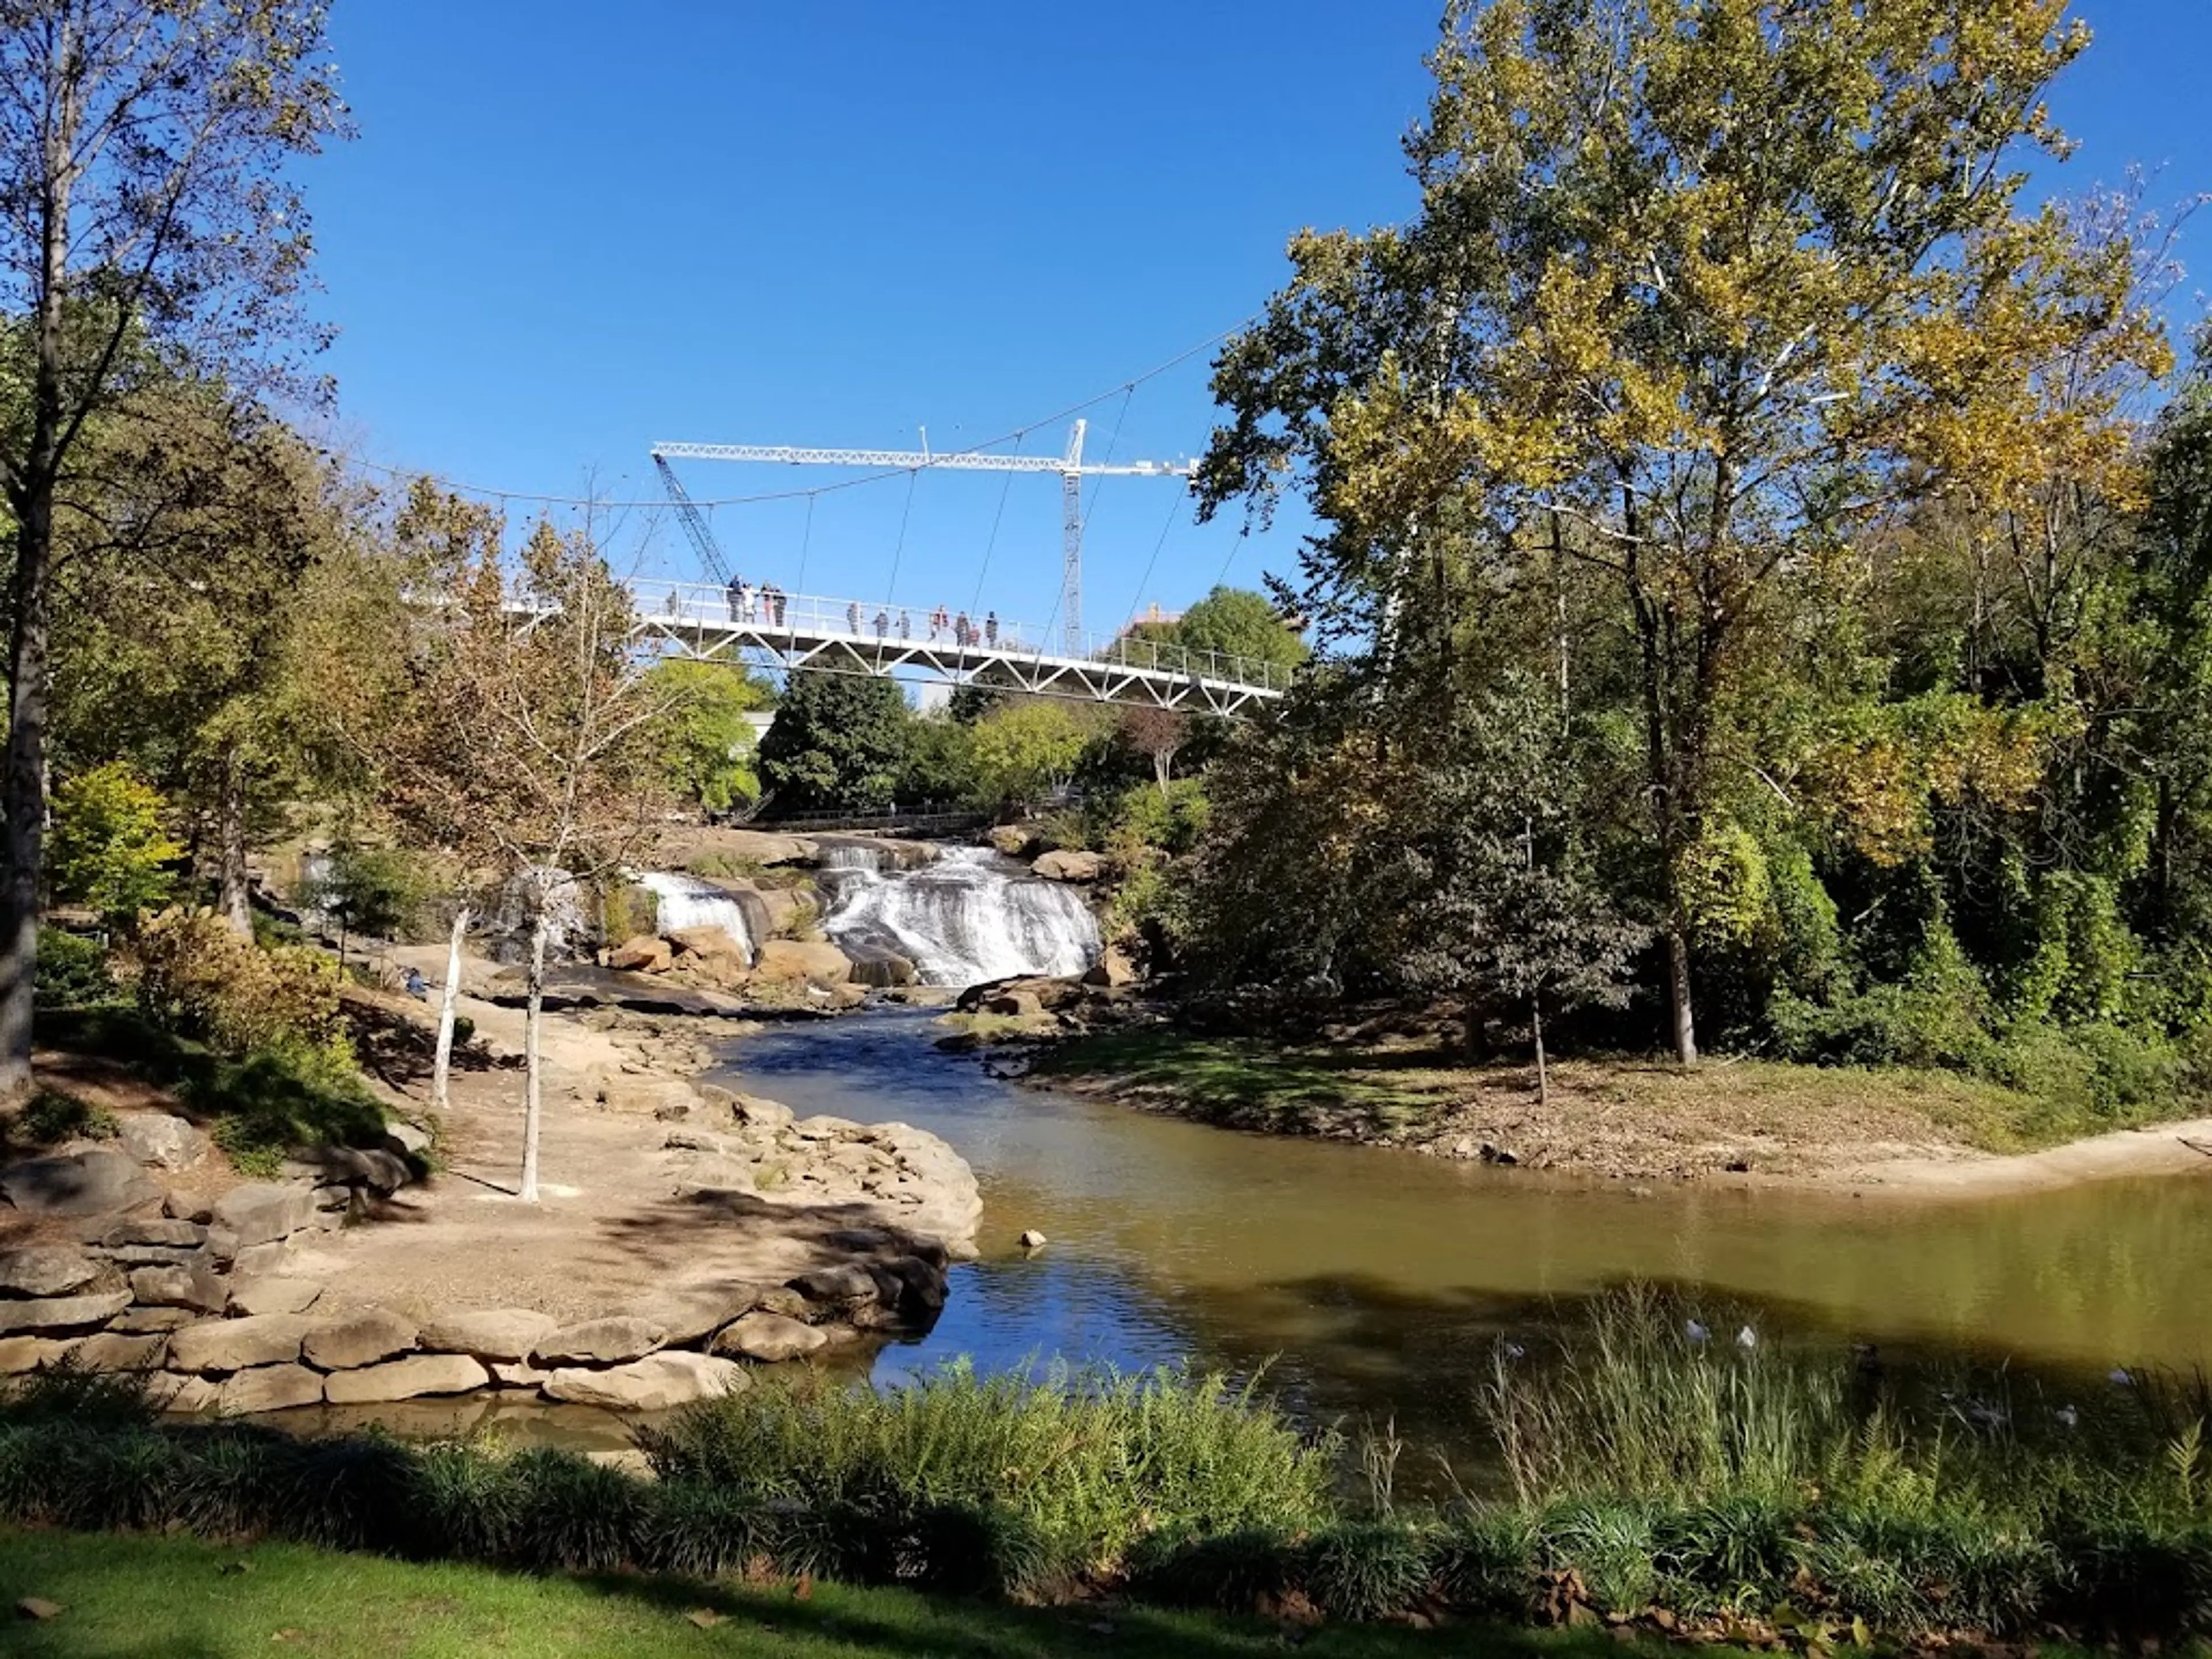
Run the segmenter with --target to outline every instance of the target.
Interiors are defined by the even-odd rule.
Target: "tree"
[[[5,792],[6,867],[0,883],[0,1094],[27,1087],[46,800],[47,688],[54,613],[52,581],[60,501],[88,426],[127,390],[132,371],[164,351],[270,385],[293,378],[287,345],[301,338],[296,302],[306,279],[310,227],[289,176],[295,162],[344,125],[325,47],[325,0],[264,0],[245,8],[226,0],[8,0],[0,17],[0,310],[23,322],[9,334],[10,378],[27,390],[22,412],[0,433],[0,487],[15,525]]]
[[[1309,659],[1310,648],[1265,596],[1251,591],[1217,586],[1184,612],[1172,626],[1173,641],[1194,658],[1214,655],[1256,660],[1280,666],[1296,666]]]
[[[1066,784],[1084,751],[1089,733],[1068,706],[1049,699],[1030,698],[1006,702],[970,727],[969,758],[973,797],[978,805],[998,811],[1033,804]]]
[[[398,848],[345,841],[330,849],[325,872],[307,896],[307,902],[337,921],[339,929],[339,963],[343,968],[348,935],[356,933],[389,939],[408,927],[419,914],[428,895],[422,872],[413,859]]]
[[[912,717],[898,685],[886,678],[804,670],[793,674],[775,719],[759,746],[762,775],[780,808],[799,811],[876,812],[887,809],[894,800],[906,758]]]
[[[1136,705],[1122,708],[1118,718],[1118,735],[1121,742],[1150,761],[1160,795],[1164,801],[1171,781],[1174,759],[1188,738],[1189,724],[1186,716],[1174,710]]]
[[[773,690],[737,664],[673,657],[650,670],[655,696],[670,708],[659,734],[663,765],[672,789],[712,814],[757,801],[762,787],[753,765],[758,740],[749,714],[773,704]]]
[[[123,763],[116,762],[67,777],[55,792],[49,878],[57,900],[88,905],[112,926],[129,928],[142,911],[156,908],[167,901],[175,884],[171,866],[185,850],[167,836],[161,825],[164,804],[161,795]]]
[[[512,606],[495,520],[424,485],[415,489],[401,534],[439,584],[414,612],[416,632],[405,657],[404,719],[369,717],[359,728],[385,809],[410,839],[472,868],[490,866],[501,884],[522,893],[531,934],[526,1006],[526,1085],[520,1198],[537,1202],[542,1082],[538,1053],[550,913],[560,891],[612,877],[650,829],[666,795],[657,734],[670,711],[663,692],[634,656],[629,598],[608,569],[588,521],[567,532],[541,520],[518,556],[514,590],[529,594],[529,605]]]
[[[2166,350],[2155,321],[2134,301],[2128,238],[2085,250],[2062,212],[2016,217],[2021,151],[2063,149],[2040,97],[2087,40],[2058,0],[1465,0],[1448,11],[1428,120],[1407,141],[1422,209],[1403,229],[1297,238],[1291,283],[1218,362],[1215,390],[1231,412],[1200,470],[1203,511],[1241,499],[1264,514],[1287,478],[1301,486],[1324,528],[1310,544],[1307,599],[1328,631],[1372,638],[1385,665],[1420,664],[1448,696],[1475,665],[1467,609],[1505,589],[1559,595],[1560,686],[1568,686],[1571,565],[1601,580],[1629,651],[1656,915],[1666,941],[1672,1047],[1685,1064],[1697,1058],[1692,958],[1698,886],[1730,801],[1751,792],[1761,676],[1789,640],[1787,595],[1819,583],[1878,518],[1978,481],[2022,480],[2046,454],[2092,453],[2117,436],[2112,380],[2088,376],[2083,398],[2054,403],[2046,381],[2089,329],[2112,363],[2157,371]]]

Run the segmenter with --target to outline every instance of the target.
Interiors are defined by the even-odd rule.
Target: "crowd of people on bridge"
[[[778,629],[788,627],[788,596],[772,581],[757,586],[740,577],[732,577],[726,586],[727,605],[732,621],[741,623],[762,623]],[[940,604],[927,617],[927,641],[934,645],[949,638],[958,648],[997,647],[1000,641],[1000,624],[994,609],[978,624],[963,611],[955,616]],[[912,641],[914,626],[911,611],[902,607],[894,617],[889,606],[878,609],[872,619],[873,637],[879,642],[887,641],[894,629],[901,642]],[[857,635],[869,631],[862,605],[856,599],[847,604],[845,617],[848,631]],[[678,594],[672,591],[668,603],[672,613],[678,608]]]

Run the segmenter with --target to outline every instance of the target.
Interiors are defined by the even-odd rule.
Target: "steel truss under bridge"
[[[933,613],[825,597],[772,594],[754,589],[641,580],[632,583],[636,633],[646,641],[687,655],[725,659],[738,655],[775,668],[949,682],[1066,699],[1228,715],[1244,715],[1288,690],[1294,671],[1285,664],[1204,652],[1127,635],[1074,641],[1074,650],[1048,651],[1038,632],[995,620],[934,624]]]
[[[1054,473],[1061,478],[1063,504],[1063,586],[1060,609],[1065,643],[1070,655],[1079,654],[1083,638],[1081,550],[1084,526],[1081,487],[1083,478],[1124,476],[1189,479],[1194,470],[1188,464],[1143,461],[1119,464],[1087,464],[1081,459],[1087,422],[1079,419],[1073,423],[1066,451],[1060,457],[1011,455],[977,451],[935,452],[665,442],[653,444],[652,453],[687,532],[714,574],[726,577],[710,532],[666,464],[669,458],[917,471],[923,469]]]

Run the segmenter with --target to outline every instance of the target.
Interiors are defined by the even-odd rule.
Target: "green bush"
[[[334,965],[313,951],[288,947],[264,949],[234,932],[213,911],[170,909],[146,921],[135,945],[137,1004],[149,1020],[181,1037],[205,1042],[218,1053],[235,1059],[265,1051],[324,1052],[335,1056],[345,1049],[338,975]]]
[[[98,1006],[115,1000],[119,990],[109,967],[107,952],[99,941],[48,924],[40,929],[38,940],[35,1000],[40,1010],[75,1008]]]
[[[161,796],[124,763],[116,762],[69,777],[55,790],[46,870],[57,900],[89,906],[118,928],[129,928],[141,912],[165,903],[175,884],[169,866],[183,857],[185,849],[166,835],[160,822],[167,805]]]
[[[210,1134],[241,1173],[261,1179],[274,1177],[288,1152],[301,1146],[374,1144],[386,1124],[382,1109],[349,1059],[327,1051],[287,1047],[256,1051],[237,1060],[216,1058],[184,1081],[181,1091],[195,1110],[214,1120]]]
[[[39,1146],[51,1146],[77,1138],[103,1140],[112,1139],[119,1130],[117,1119],[108,1109],[56,1091],[41,1089],[16,1113],[10,1137]]]

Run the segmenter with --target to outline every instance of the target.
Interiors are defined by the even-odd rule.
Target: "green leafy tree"
[[[159,793],[124,763],[117,762],[71,775],[55,790],[49,873],[54,896],[59,902],[89,905],[113,925],[129,927],[142,912],[166,903],[175,886],[172,866],[185,852],[161,828],[166,803]]]
[[[882,811],[894,802],[908,752],[913,717],[898,685],[887,678],[802,670],[793,674],[759,750],[761,773],[779,808],[797,811]]]
[[[339,927],[339,961],[343,966],[348,936],[356,934],[385,939],[397,938],[413,927],[430,895],[431,884],[419,860],[402,848],[345,841],[330,849],[325,871],[306,897],[308,902],[334,920]]]
[[[674,792],[714,814],[756,802],[762,793],[755,760],[759,740],[749,715],[774,703],[773,690],[738,665],[677,657],[657,665],[650,672],[655,696],[669,708],[659,733],[663,763]]]
[[[999,811],[1036,804],[1069,781],[1091,737],[1086,726],[1068,705],[1046,698],[1009,701],[970,727],[969,759],[973,799],[980,805]]]
[[[8,337],[7,380],[22,392],[0,432],[0,489],[14,520],[9,726],[4,782],[5,872],[0,884],[0,1095],[28,1087],[40,895],[43,885],[48,687],[57,611],[52,586],[56,550],[77,511],[70,491],[87,481],[79,449],[90,425],[129,390],[133,371],[166,350],[190,351],[197,368],[246,386],[307,391],[291,349],[306,339],[296,304],[307,277],[310,224],[294,184],[297,161],[345,127],[326,45],[325,0],[267,0],[245,8],[225,0],[24,0],[0,22],[0,313],[23,320]]]

